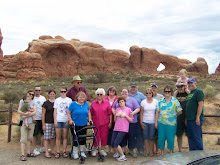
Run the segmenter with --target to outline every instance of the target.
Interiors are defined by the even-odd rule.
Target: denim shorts
[[[66,122],[57,122],[58,126],[57,128],[69,128],[69,125],[66,125]]]
[[[146,126],[145,127],[143,131],[143,135],[145,140],[154,140],[155,138],[155,125],[154,124],[144,123],[142,123]]]

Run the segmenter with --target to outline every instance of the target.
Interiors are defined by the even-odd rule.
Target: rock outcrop
[[[220,76],[220,62],[219,64],[215,71],[215,74]]]
[[[163,54],[159,53],[157,50],[145,48],[140,48],[137,46],[130,47],[130,55],[125,51],[113,49],[106,49],[101,45],[89,42],[85,42],[75,39],[67,40],[60,36],[53,37],[45,35],[30,42],[28,48],[24,51],[19,52],[15,55],[8,56],[4,56],[4,62],[0,61],[0,65],[3,63],[3,73],[6,79],[20,79],[18,80],[30,79],[60,77],[70,77],[78,73],[90,74],[97,71],[101,71],[109,73],[124,72],[130,71],[139,74],[156,74],[158,66],[162,63],[166,67],[163,72],[175,73],[184,68],[191,72],[196,72],[204,74],[208,74],[208,66],[206,62],[203,58],[198,58],[196,63],[192,63],[185,59],[180,59],[175,56]]]
[[[0,30],[0,80],[4,80],[5,78],[4,74],[3,73],[3,52],[1,48],[2,41],[3,37],[2,38],[1,28]]]

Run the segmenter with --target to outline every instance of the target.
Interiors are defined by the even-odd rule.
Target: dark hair
[[[114,90],[115,91],[115,95],[117,95],[117,92],[115,87],[114,86],[110,86],[112,87],[109,87],[107,91],[107,95],[109,96],[109,92],[110,90]]]
[[[68,91],[67,87],[61,87],[60,90],[62,89],[66,89],[64,90]]]
[[[56,94],[55,90],[49,90],[48,93],[49,95],[52,91],[53,92]]]
[[[169,89],[171,92],[171,96],[173,93],[173,88],[171,86],[167,85],[164,87],[164,92],[165,90],[165,89]]]
[[[118,101],[117,99],[118,104],[121,100],[124,100],[126,104],[126,99],[122,97],[118,97]]]

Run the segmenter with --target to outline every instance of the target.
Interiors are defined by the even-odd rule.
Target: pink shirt
[[[115,123],[114,131],[127,132],[128,132],[129,128],[129,122],[127,118],[123,118],[117,117]],[[135,118],[129,114],[133,111],[131,109],[127,107],[123,108],[119,107],[120,108],[117,108],[115,112],[116,114],[121,111],[122,113],[126,113],[131,119]]]
[[[92,118],[92,120],[95,126],[101,126],[109,123],[110,121],[110,115],[112,112],[111,107],[109,102],[105,100],[101,100],[103,101],[99,104],[98,100],[94,100],[91,104],[90,111]]]

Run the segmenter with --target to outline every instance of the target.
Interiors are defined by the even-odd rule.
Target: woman
[[[20,157],[21,161],[25,161],[27,160],[25,156],[25,146],[27,150],[27,157],[35,157],[36,155],[32,153],[31,153],[30,149],[30,145],[33,138],[33,134],[35,125],[33,122],[33,117],[36,113],[36,106],[33,100],[34,96],[34,92],[31,90],[30,89],[27,93],[27,97],[29,98],[29,104],[30,106],[33,110],[33,112],[29,112],[29,111],[25,113],[22,112],[21,109],[23,102],[23,100],[20,100],[18,110],[19,115],[20,113],[22,120],[23,118],[23,123],[20,129],[21,135],[20,143],[21,149],[21,155]],[[26,129],[24,121],[27,117],[28,121],[29,129]]]
[[[65,158],[69,157],[68,156],[66,152],[67,146],[68,128],[69,128],[68,123],[68,118],[67,113],[69,106],[70,105],[72,101],[70,98],[66,97],[67,88],[61,88],[60,91],[60,97],[55,100],[54,105],[54,123],[56,131],[56,151],[55,158],[59,158],[60,156],[60,147],[61,137],[61,133],[63,133],[62,138],[63,136],[63,157]]]
[[[71,126],[74,122],[75,126],[75,130],[76,132],[81,129],[87,126],[88,118],[90,122],[91,120],[91,116],[89,108],[89,105],[87,101],[87,97],[85,93],[83,92],[79,92],[76,96],[75,101],[71,103],[68,110],[68,115],[69,123]],[[79,157],[77,147],[77,143],[78,142],[74,141],[73,153],[73,157],[74,159],[78,159]],[[86,139],[81,139],[79,142],[81,151],[86,149]],[[81,131],[76,135],[85,135],[87,130],[85,129]],[[81,152],[81,156],[86,157],[85,153],[83,152]],[[72,127],[71,130],[73,136],[74,136]]]
[[[136,133],[137,127],[137,116],[136,114],[140,111],[140,107],[138,103],[134,98],[130,97],[129,97],[128,93],[128,89],[124,88],[123,88],[121,92],[121,96],[126,99],[126,107],[129,107],[132,111],[131,115],[134,117],[133,122],[129,124],[128,141],[128,147],[130,151],[130,152],[135,159],[137,156],[137,154],[135,150],[136,146],[136,137],[137,131]],[[115,111],[119,106],[118,102],[115,102],[112,109],[114,115],[115,115]],[[127,135],[123,140],[121,144],[120,143],[121,147],[125,147],[127,144]]]
[[[166,86],[164,89],[164,98],[159,101],[156,110],[156,114],[155,127],[158,128],[158,147],[160,150],[160,154],[163,155],[164,153],[165,142],[167,139],[167,147],[169,151],[173,153],[174,151],[174,140],[176,132],[176,130],[177,116],[181,114],[182,113],[182,109],[180,104],[178,100],[172,96],[173,89],[169,86]]]
[[[143,130],[143,132],[145,148],[144,156],[153,156],[154,151],[154,147],[155,129],[155,117],[156,107],[158,103],[158,101],[152,97],[154,97],[154,94],[151,88],[147,88],[146,91],[146,95],[147,99],[143,100],[141,103],[140,120],[140,124]]]
[[[48,151],[48,145],[50,142],[51,152],[54,156],[54,150],[55,134],[54,117],[54,105],[56,93],[54,90],[50,90],[48,93],[49,98],[42,106],[42,128],[44,132],[44,139],[45,157],[47,158],[51,158],[51,157]]]
[[[116,93],[116,88],[114,86],[110,86],[112,87],[109,87],[107,91],[107,96],[103,99],[108,101],[109,101],[109,102],[111,106],[111,109],[114,103],[118,98],[117,91]],[[112,115],[112,125],[110,129],[109,130],[107,144],[109,148],[108,149],[108,153],[111,153],[111,143],[112,135],[115,123],[114,118]]]
[[[104,150],[104,148],[107,144],[107,141],[109,128],[111,128],[112,120],[111,122],[112,114],[111,107],[109,102],[103,99],[105,95],[105,90],[102,88],[98,88],[95,92],[95,94],[97,97],[98,98],[91,103],[90,111],[93,123],[98,129],[97,135],[96,139],[97,137],[98,144],[101,140],[101,153],[103,156],[107,156],[107,154]],[[96,151],[92,151],[92,156],[96,156]],[[94,144],[95,149],[97,146],[96,141]]]

